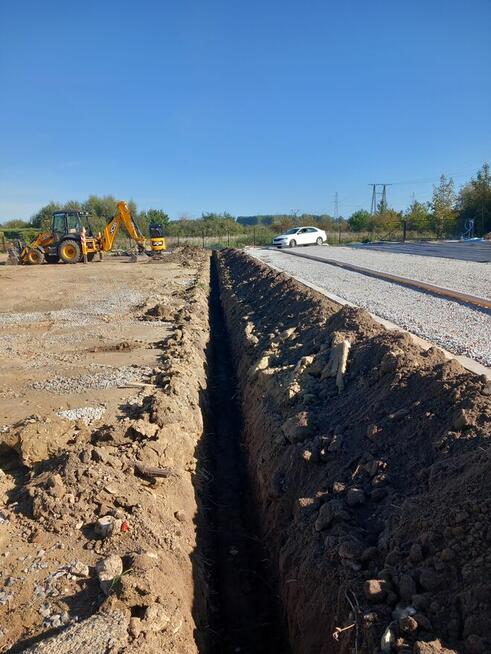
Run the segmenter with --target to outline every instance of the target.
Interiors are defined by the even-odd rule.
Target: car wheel
[[[289,247],[291,247],[291,248],[296,246],[297,244],[295,239],[291,239],[289,242]]]
[[[320,246],[321,245],[323,245],[323,241],[322,237],[318,237],[316,240],[316,244]]]

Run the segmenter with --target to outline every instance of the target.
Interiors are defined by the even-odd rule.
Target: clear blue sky
[[[405,207],[414,191],[417,199],[429,199],[432,183],[442,171],[455,176],[456,185],[463,183],[491,154],[491,2],[487,0],[338,1],[326,0],[129,0],[0,0],[0,219],[28,217],[49,200],[85,199],[91,192],[135,200],[140,208],[161,207],[174,217],[214,210],[242,214],[300,211],[332,212],[334,192],[338,191],[342,215],[370,205],[369,182],[404,182],[389,189],[389,203],[397,208]]]

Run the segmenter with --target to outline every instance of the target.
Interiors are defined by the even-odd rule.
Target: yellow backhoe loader
[[[91,262],[96,254],[111,251],[119,228],[123,225],[132,240],[137,244],[139,251],[152,255],[160,253],[166,249],[166,244],[161,225],[151,223],[150,228],[150,239],[146,239],[132,217],[126,202],[117,202],[117,214],[108,221],[102,233],[95,234],[85,213],[77,211],[58,211],[53,213],[52,226],[51,231],[40,233],[34,241],[28,245],[20,242],[16,245],[15,250],[10,253],[11,257],[16,258],[18,263],[31,265],[40,264],[44,262],[53,263],[60,261],[71,264],[86,260]]]

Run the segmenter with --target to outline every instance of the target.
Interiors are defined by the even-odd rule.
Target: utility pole
[[[338,242],[340,245],[341,241],[341,224],[339,218],[339,207],[338,196],[338,192],[335,192],[334,201],[334,221],[338,223]]]
[[[387,186],[390,186],[392,184],[382,183],[373,183],[369,184],[372,188],[371,215],[384,211],[387,207]],[[381,198],[379,203],[378,198]]]

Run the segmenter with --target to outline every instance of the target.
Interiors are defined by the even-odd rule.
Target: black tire
[[[291,248],[296,247],[297,243],[295,239],[291,239],[289,242],[289,247]]]
[[[81,259],[81,248],[80,243],[73,239],[65,239],[60,243],[59,248],[59,253],[61,261],[68,264],[73,264],[78,263]]]
[[[58,263],[59,260],[59,256],[57,255],[45,255],[45,259],[48,264],[54,264]]]
[[[88,262],[94,261],[93,260],[95,256],[95,253],[93,252],[87,254],[87,258]]]
[[[30,265],[38,265],[42,264],[44,260],[44,256],[43,252],[39,249],[30,249],[27,253],[24,261]]]
[[[322,237],[318,237],[316,240],[316,245],[320,246],[323,245],[323,241]]]

